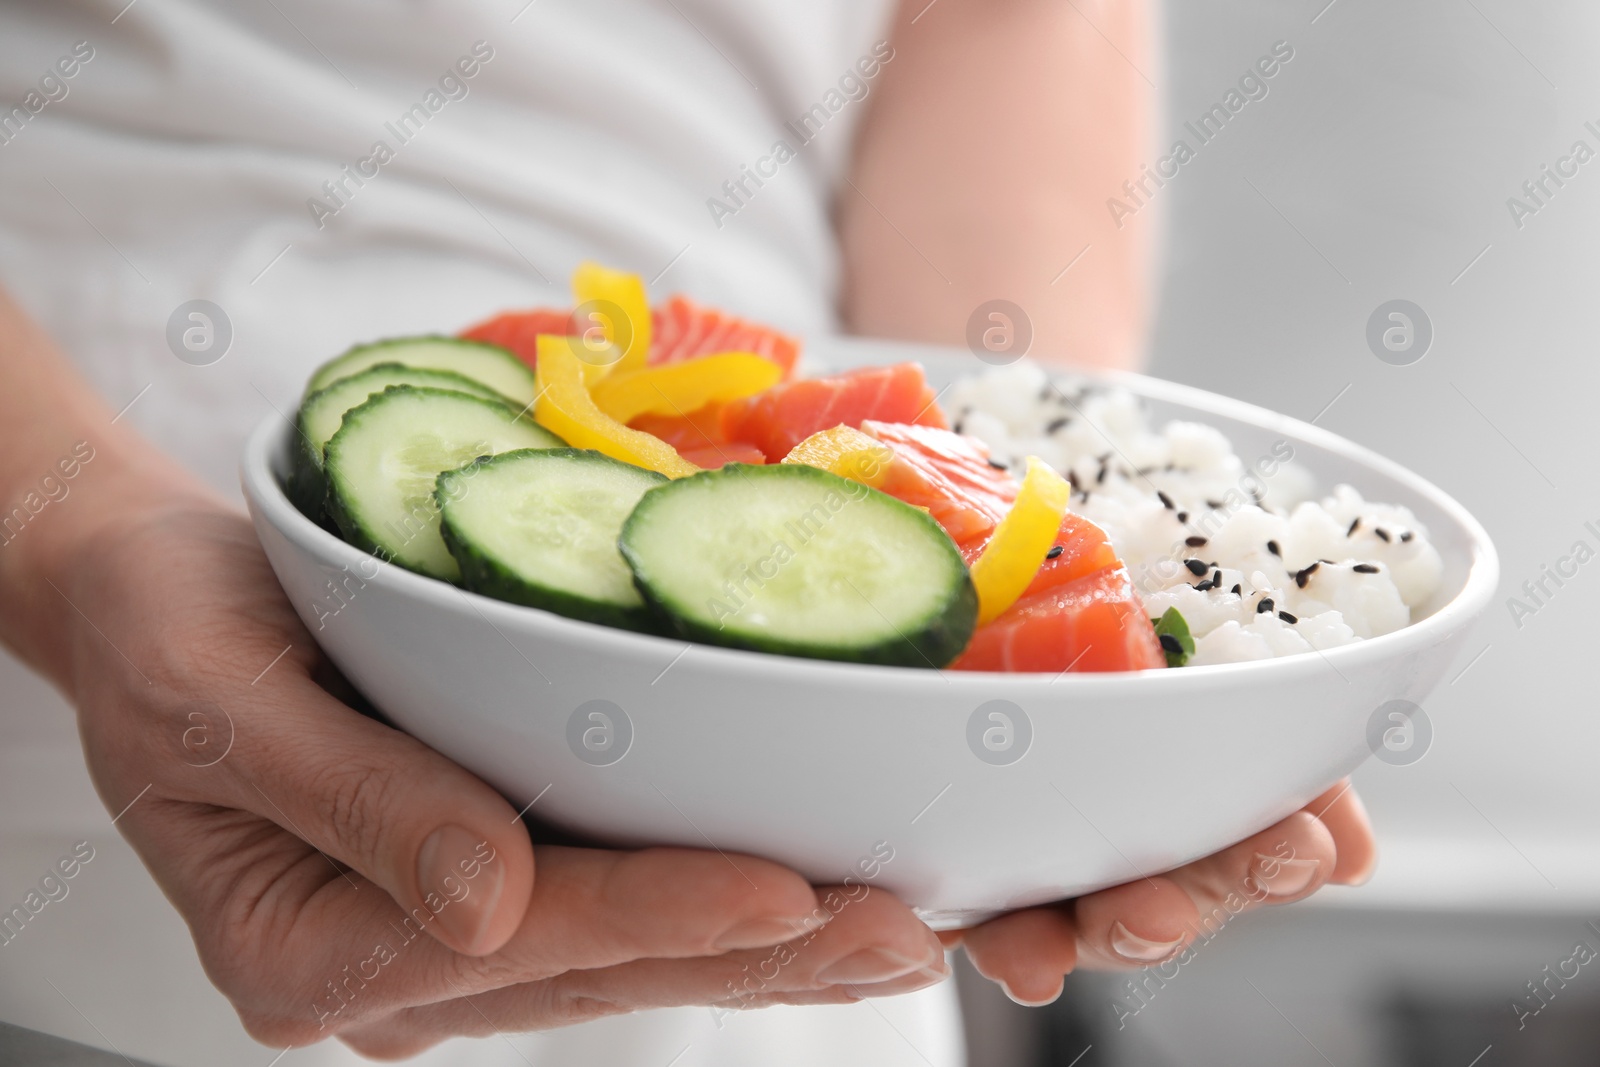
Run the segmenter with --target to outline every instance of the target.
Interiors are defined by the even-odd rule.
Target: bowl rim
[[[1324,651],[1267,659],[1184,668],[1092,673],[976,672],[825,661],[695,643],[679,638],[625,631],[487,597],[395,566],[385,566],[396,591],[411,599],[459,611],[462,602],[491,623],[498,619],[527,633],[551,627],[574,628],[625,659],[669,651],[673,664],[691,649],[710,657],[718,670],[734,676],[758,675],[770,682],[816,683],[836,674],[842,684],[900,689],[919,680],[992,695],[998,689],[1021,696],[1074,693],[1088,697],[1105,687],[1150,686],[1213,687],[1271,672],[1273,681],[1309,680],[1345,666],[1355,669],[1421,652],[1468,625],[1486,609],[1498,585],[1499,557],[1484,527],[1453,497],[1397,462],[1320,427],[1235,398],[1133,372],[1051,368],[1081,379],[1123,387],[1137,395],[1282,433],[1384,475],[1436,507],[1469,536],[1468,576],[1457,594],[1426,617],[1396,631]],[[251,509],[287,539],[309,554],[346,566],[377,558],[337,537],[302,514],[288,498],[274,470],[274,456],[283,452],[296,425],[276,410],[264,416],[250,434],[240,461],[241,486]],[[937,354],[937,347],[890,343],[883,347]],[[861,339],[840,339],[859,346]]]

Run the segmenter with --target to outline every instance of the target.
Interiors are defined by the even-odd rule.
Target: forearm
[[[0,290],[0,641],[59,684],[65,684],[66,631],[75,610],[65,595],[74,558],[101,531],[139,510],[171,498],[201,495],[206,490],[124,424],[113,422],[115,415],[78,374],[45,333]]]
[[[1141,356],[1147,298],[1148,211],[1113,222],[1106,205],[1126,180],[1139,177],[1152,119],[1153,91],[1144,79],[1151,66],[1151,13],[1145,0],[936,0],[903,0],[890,41],[896,50],[873,89],[838,212],[845,263],[844,312],[848,327],[863,334],[965,344],[968,318],[981,303],[1001,297],[1022,307],[1032,323],[1034,355],[1090,365],[1131,366]]]

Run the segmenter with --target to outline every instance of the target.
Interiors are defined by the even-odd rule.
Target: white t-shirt
[[[888,0],[428,0],[79,0],[37,0],[0,9],[0,281],[50,330],[124,418],[219,487],[234,493],[242,438],[259,419],[291,409],[309,369],[353,342],[413,332],[449,332],[504,308],[564,302],[571,268],[589,257],[642,273],[656,295],[674,291],[805,334],[833,329],[838,254],[829,212],[857,121],[886,55]],[[68,715],[48,689],[7,658],[0,677],[0,900],[10,901],[80,836],[96,842],[104,861],[84,866],[74,900],[0,951],[0,1016],[168,1064],[244,1062],[247,1040],[199,973],[178,921],[112,831],[87,782]],[[724,1064],[959,1063],[960,1033],[949,988],[865,1007],[779,1010],[735,1019],[719,1032],[705,1010],[655,1013],[508,1042],[455,1043],[431,1062]],[[169,318],[194,298],[219,305],[232,338],[225,355],[210,364],[178,359],[168,342]],[[350,1054],[330,1044],[290,1054],[285,1064],[344,1063]],[[55,974],[59,997],[37,975]]]

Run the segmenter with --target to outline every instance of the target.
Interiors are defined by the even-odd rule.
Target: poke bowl
[[[389,721],[485,779],[522,811],[588,840],[621,847],[672,845],[758,855],[787,864],[821,886],[852,878],[895,893],[936,929],[964,926],[1009,909],[1068,898],[1176,867],[1257,832],[1300,808],[1373,754],[1395,701],[1421,705],[1447,669],[1496,588],[1498,561],[1484,529],[1452,498],[1397,464],[1323,430],[1238,401],[1132,374],[1085,379],[1134,399],[1155,420],[1206,424],[1222,431],[1241,457],[1292,454],[1298,476],[1401,505],[1436,553],[1425,595],[1399,627],[1346,643],[1315,641],[1299,654],[1220,662],[1221,637],[1207,662],[1177,669],[1016,671],[931,669],[783,655],[589,621],[491,597],[388,563],[305,514],[291,496],[299,434],[275,414],[253,432],[242,461],[242,484],[258,536],[283,589],[328,657]],[[934,388],[971,374],[971,354],[932,347],[833,339],[813,346],[811,357],[832,368],[919,361]],[[1197,573],[1144,589],[1147,599],[1202,596],[1210,560]],[[1218,623],[1214,632],[1237,644],[1242,627]],[[1297,619],[1256,602],[1243,611]]]

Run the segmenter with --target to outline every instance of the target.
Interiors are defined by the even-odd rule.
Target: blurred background
[[[1167,226],[1152,374],[1232,395],[1309,420],[1396,459],[1455,495],[1486,524],[1501,554],[1502,600],[1515,594],[1538,610],[1516,622],[1503,602],[1490,612],[1427,710],[1435,733],[1424,759],[1403,767],[1370,761],[1356,776],[1384,849],[1374,881],[1359,890],[1330,888],[1308,903],[1229,926],[1174,978],[1135,997],[1123,981],[1075,974],[1055,1007],[1035,1014],[968,981],[973,1063],[1151,1067],[1243,1064],[1450,1067],[1600,1063],[1600,963],[1569,963],[1579,943],[1600,951],[1600,742],[1590,664],[1600,565],[1583,568],[1540,607],[1518,591],[1600,522],[1593,424],[1600,371],[1593,354],[1600,226],[1600,163],[1588,163],[1538,206],[1521,190],[1583,141],[1600,150],[1600,82],[1593,59],[1600,9],[1588,3],[1497,0],[1217,0],[1165,4],[1165,71],[1146,71],[1168,107],[1161,153],[1224,94],[1276,41],[1289,41],[1295,58],[1153,198]],[[1435,337],[1424,359],[1402,367],[1379,361],[1365,340],[1369,316],[1395,298],[1415,302],[1431,321]],[[1507,202],[1513,195],[1538,211],[1515,220]]]

